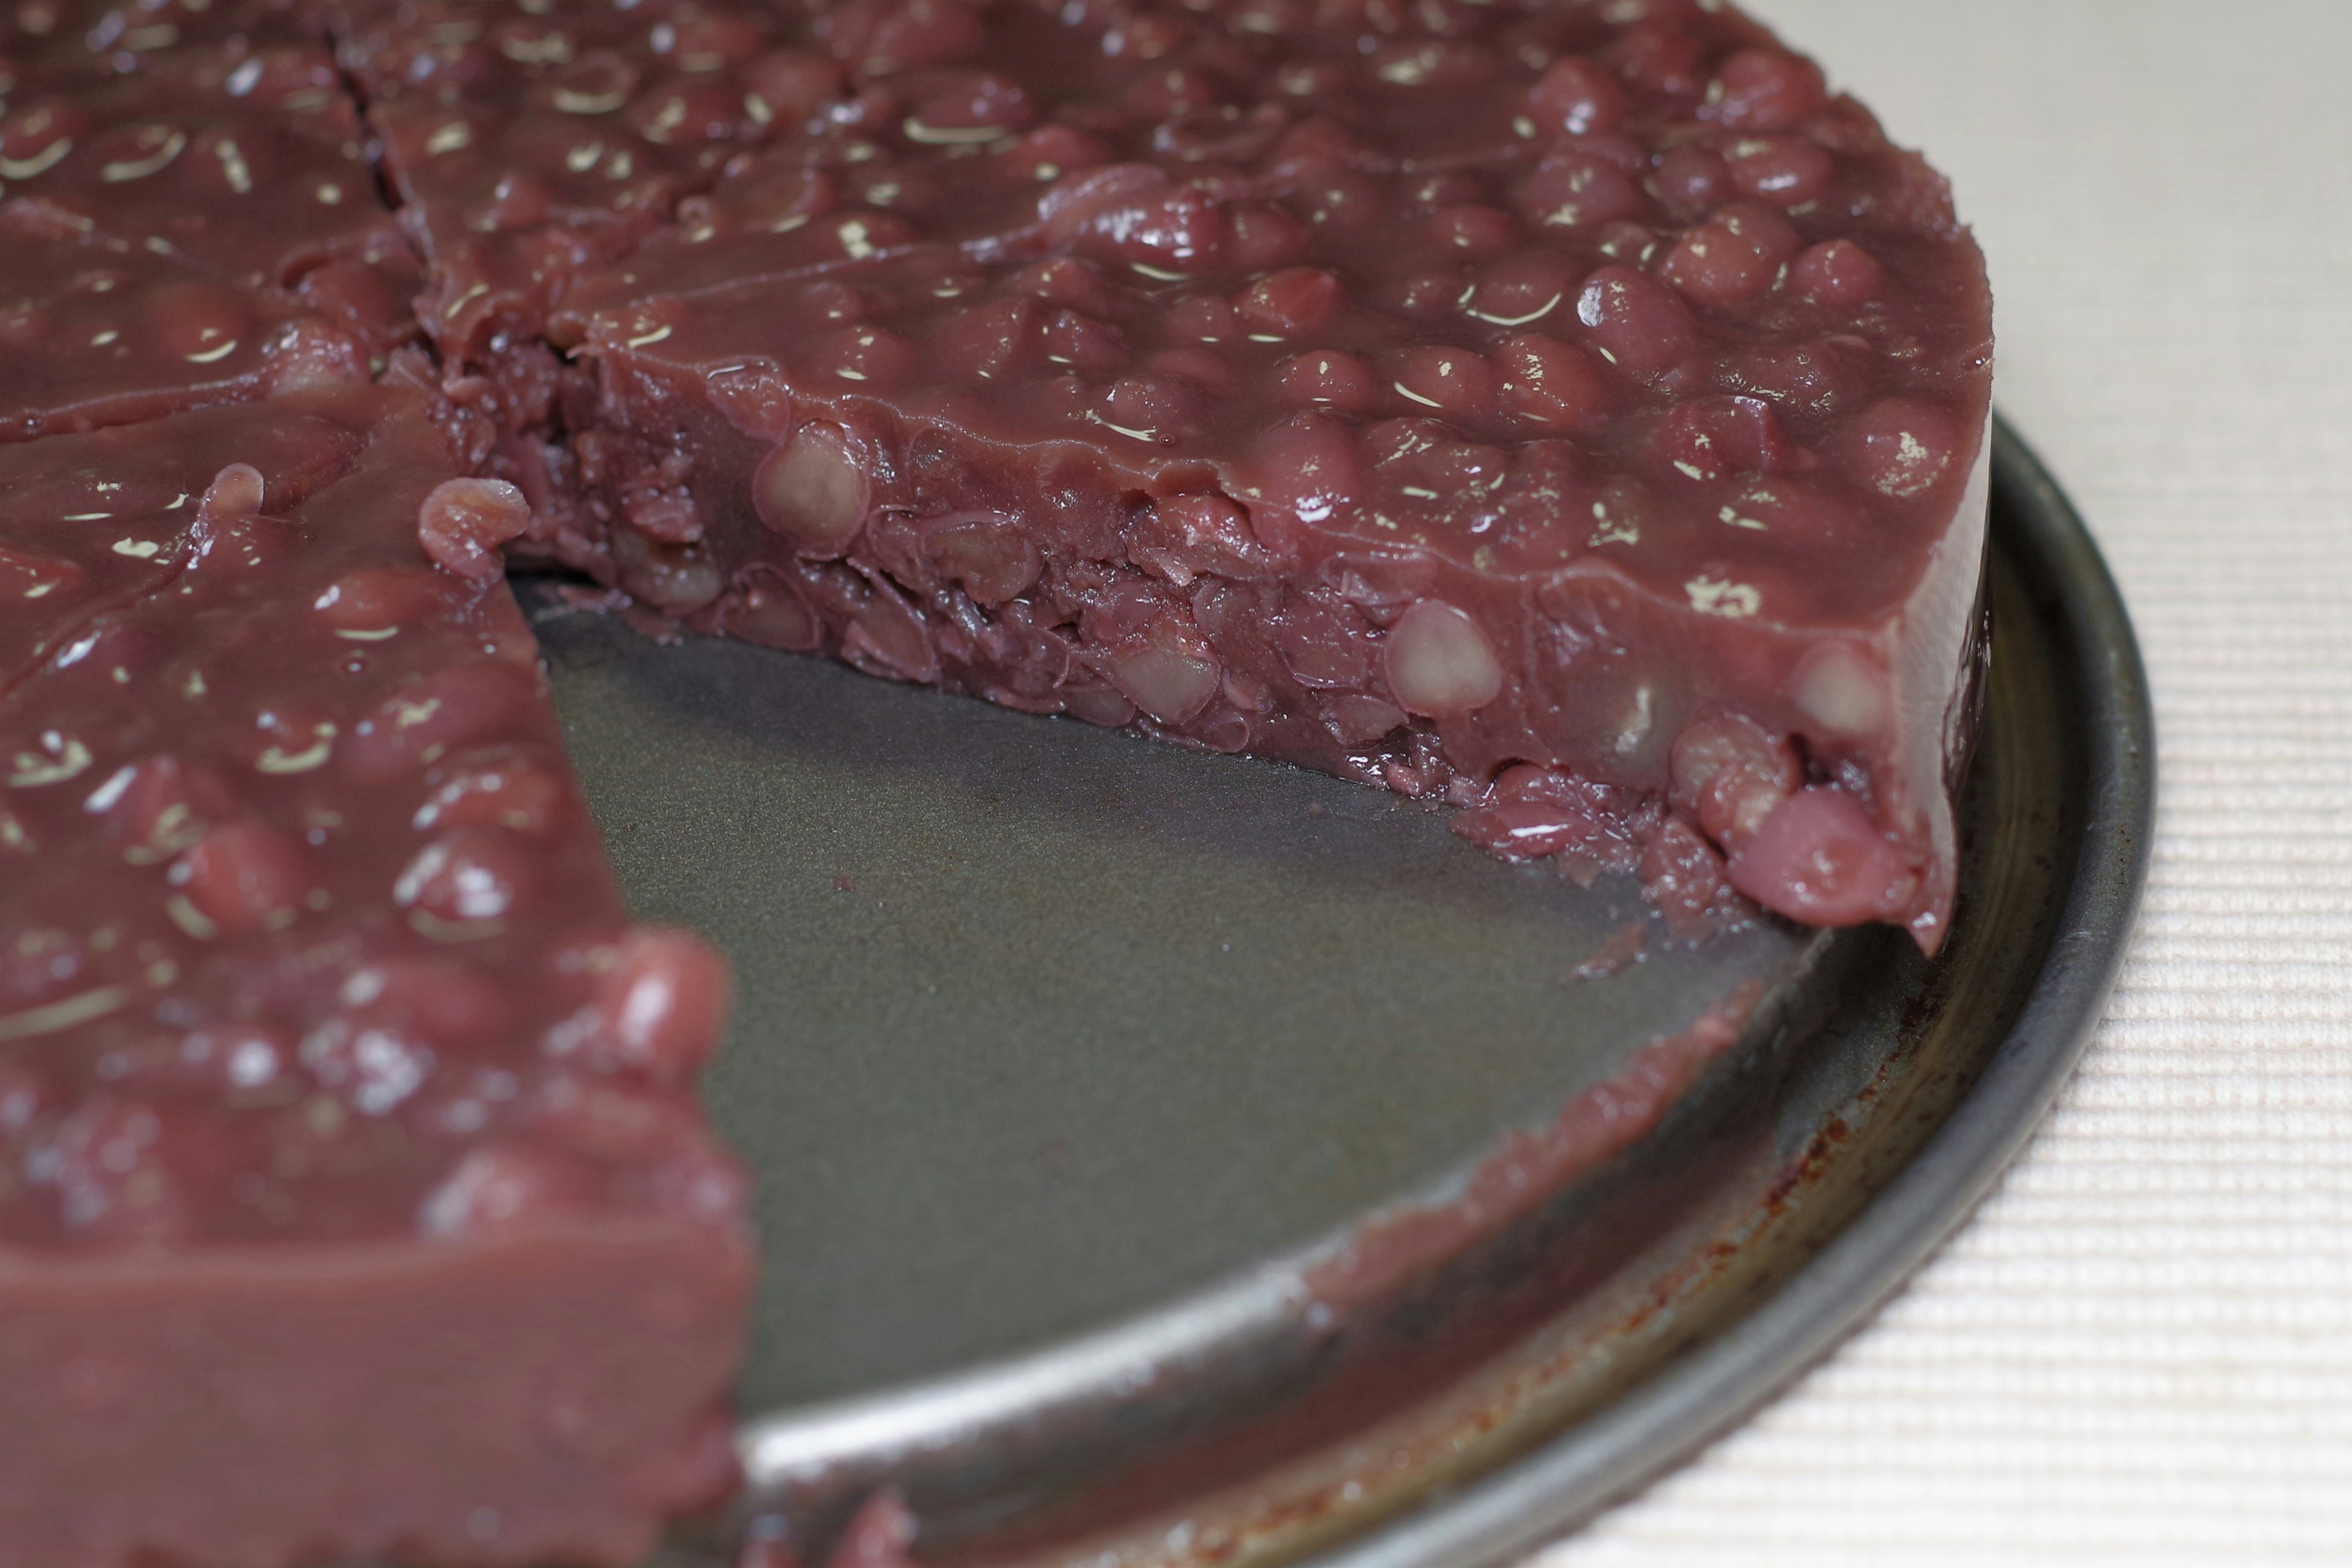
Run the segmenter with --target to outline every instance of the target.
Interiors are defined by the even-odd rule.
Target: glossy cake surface
[[[444,307],[428,314],[471,452],[531,494],[541,547],[701,627],[842,655],[874,672],[1294,762],[1500,812],[1489,840],[1674,859],[1695,879],[1812,923],[1895,921],[1933,950],[1950,914],[1950,781],[1963,754],[1981,536],[1991,324],[1981,261],[1935,174],[1744,18],[1699,6],[1031,5],[849,5],[814,18],[795,42],[716,12],[653,22],[634,50],[516,9],[470,40],[427,49],[439,11],[404,7],[347,51],[388,94],[409,149],[396,160]],[[629,185],[596,207],[592,153],[685,191],[662,224]],[[1638,816],[1640,797],[1674,800],[1696,836]],[[576,83],[589,60],[616,86],[600,115]]]
[[[742,1179],[686,1091],[719,1025],[724,973],[693,938],[629,925],[562,754],[530,637],[503,583],[437,570],[419,547],[419,521],[470,499],[415,391],[360,385],[0,448],[12,612],[0,649],[0,861],[7,878],[0,983],[0,1524],[12,1563],[292,1561],[323,1542],[423,1555],[625,1556],[647,1546],[652,1516],[719,1496],[732,1474],[726,1402],[750,1280]],[[135,1476],[135,1508],[103,1508]]]
[[[285,1563],[355,1551],[451,1562],[632,1561],[667,1517],[722,1496],[732,1475],[725,1406],[751,1284],[743,1183],[691,1097],[724,1014],[724,968],[692,937],[630,924],[569,771],[499,554],[589,574],[677,622],[1007,704],[1296,763],[1461,807],[1456,830],[1501,856],[1639,874],[1678,938],[1760,917],[1902,924],[1932,952],[1952,909],[1951,794],[1969,741],[1984,518],[1991,314],[1980,258],[1937,176],[1752,22],[1696,2],[1265,0],[1203,5],[862,0],[829,6],[569,0],[336,0],[318,5],[32,0],[0,19],[0,1558],[37,1563]]]

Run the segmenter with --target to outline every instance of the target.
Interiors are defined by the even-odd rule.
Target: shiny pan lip
[[[1326,1241],[1029,1352],[746,1417],[739,1436],[749,1482],[743,1510],[782,1513],[809,1556],[873,1489],[898,1487],[923,1523],[917,1552],[928,1562],[1202,1565],[1311,1558],[1341,1568],[1484,1563],[1528,1548],[1626,1494],[1752,1411],[1856,1328],[1968,1215],[2039,1121],[2088,1042],[2119,965],[2145,877],[2154,797],[2153,720],[2129,619],[2083,522],[2023,442],[1996,427],[1990,596],[1997,628],[1984,742],[1970,788],[1963,905],[1951,950],[1929,966],[1895,932],[1873,931],[1788,943],[1764,965],[1774,982],[1731,1047],[1696,1053],[1695,1080],[1674,1079],[1646,1135],[1560,1177],[1541,1203],[1453,1227],[1411,1268],[1334,1289],[1331,1260],[1414,1213],[1444,1210],[1444,1187],[1364,1214]]]

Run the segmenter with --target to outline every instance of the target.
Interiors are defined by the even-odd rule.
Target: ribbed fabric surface
[[[2320,0],[1753,0],[1753,6],[1949,174],[1990,254],[2000,310],[1999,402],[2081,505],[2126,591],[2152,673],[2160,732],[2162,806],[2151,888],[2126,971],[2087,1063],[2021,1163],[1951,1246],[1880,1319],[1792,1393],[1688,1467],[1539,1558],[1540,1568],[1651,1568],[1661,1565],[2352,1563],[2352,3]]]

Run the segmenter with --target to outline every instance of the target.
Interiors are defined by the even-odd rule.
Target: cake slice
[[[0,186],[16,225],[175,260],[215,284],[341,323],[379,353],[416,336],[411,300],[422,282],[415,255],[378,195],[363,130],[328,48],[289,8],[247,0],[197,5],[68,4],[20,6],[14,19],[45,24],[8,46],[7,115],[0,135]],[[195,355],[222,346],[209,342],[182,351]]]
[[[130,423],[310,385],[364,382],[370,374],[371,346],[359,333],[299,301],[222,281],[175,258],[111,235],[88,235],[40,206],[0,202],[0,442]]]
[[[458,477],[417,393],[364,386],[315,391],[0,447],[0,1559],[65,1568],[395,1555],[418,1561],[627,1563],[649,1549],[662,1518],[722,1497],[734,1477],[728,1402],[751,1280],[742,1175],[703,1126],[690,1085],[724,1012],[724,969],[694,938],[629,923],[564,761],[534,652],[494,553],[521,521],[510,491]]]
[[[1969,737],[1986,502],[1991,314],[1981,259],[1937,176],[1752,24],[1722,8],[1496,6],[1295,26],[1278,10],[1120,5],[1055,11],[999,0],[915,69],[836,48],[840,97],[784,125],[624,258],[566,280],[548,330],[573,363],[548,429],[561,454],[519,472],[563,556],[696,626],[838,655],[873,672],[1324,769],[1473,806],[1463,830],[1504,853],[1640,870],[1688,931],[1742,917],[1742,896],[1804,922],[1902,924],[1932,952],[1949,922],[1955,856],[1950,801]],[[940,142],[913,104],[952,72],[977,100],[1020,105],[966,141]],[[872,14],[906,20],[953,10],[909,1]],[[991,52],[1043,26],[1060,45]]]

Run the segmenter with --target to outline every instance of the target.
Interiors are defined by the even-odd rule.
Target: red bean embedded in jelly
[[[1793,226],[1780,213],[1753,203],[1736,203],[1720,210],[1715,218],[1685,234],[1660,262],[1660,274],[1699,305],[1725,310],[1759,299],[1772,289],[1781,270],[1802,243]]]
[[[1777,132],[1789,129],[1822,107],[1828,99],[1821,68],[1811,62],[1776,49],[1751,48],[1736,53],[1718,68],[1711,97],[1716,120],[1730,129],[1752,132]]]
[[[418,1230],[426,1237],[443,1238],[465,1237],[527,1226],[549,1215],[593,1203],[598,1190],[593,1173],[579,1162],[553,1151],[529,1145],[490,1145],[471,1150],[423,1201],[415,1217]]]
[[[1034,117],[1035,108],[1024,89],[1010,79],[986,71],[950,75],[940,89],[921,100],[905,123],[906,134],[919,142],[946,143],[991,140],[1025,128]]]
[[[1541,128],[1580,135],[1613,132],[1622,120],[1626,107],[1623,89],[1614,74],[1590,59],[1578,56],[1566,56],[1551,64],[1528,93],[1529,109]]]
[[[1076,310],[1067,309],[1054,311],[1044,322],[1038,336],[1045,359],[1054,364],[1066,366],[1082,374],[1099,374],[1116,370],[1129,363],[1130,356],[1124,334],[1109,323]]]
[[[241,348],[258,348],[258,343],[245,341],[254,332],[254,323],[245,302],[228,288],[212,283],[187,282],[153,289],[145,300],[157,346],[163,353],[197,365],[219,364]]]
[[[1104,163],[1110,155],[1108,147],[1097,138],[1073,127],[1049,123],[1027,133],[1004,156],[1034,181],[1050,182]]]
[[[1441,251],[1471,258],[1483,258],[1502,253],[1520,239],[1524,231],[1517,220],[1499,208],[1474,204],[1463,204],[1442,208],[1428,218],[1423,230],[1426,242]]]
[[[751,91],[775,120],[791,126],[805,121],[840,95],[845,82],[840,65],[830,59],[801,50],[781,49],[761,57],[746,69]]]
[[[1017,298],[992,301],[964,309],[946,321],[933,348],[940,363],[951,374],[979,381],[1006,380],[1027,374],[1041,363],[1045,352],[1042,336],[1043,309],[1034,299]],[[760,481],[755,479],[755,507],[760,494]]]
[[[1463,313],[1488,324],[1504,327],[1521,327],[1568,316],[1567,303],[1576,291],[1579,278],[1563,258],[1546,250],[1530,248],[1502,257],[1475,270],[1472,282],[1456,301]]]
[[[1370,671],[1374,646],[1363,617],[1349,605],[1321,603],[1307,597],[1292,597],[1274,622],[1273,641],[1290,674],[1303,685],[1312,688],[1348,689],[1361,686]]]
[[[887,582],[878,582],[865,594],[843,637],[843,658],[868,673],[893,679],[925,682],[937,679],[939,658],[922,613]]]
[[[332,626],[358,640],[377,640],[396,635],[403,627],[425,624],[450,609],[452,589],[446,579],[425,569],[366,568],[338,580],[317,596],[311,608]]]
[[[1101,395],[1099,419],[1104,426],[1136,439],[1171,446],[1198,423],[1201,398],[1187,384],[1169,376],[1142,375],[1119,378]]]
[[[1334,274],[1318,268],[1295,268],[1271,274],[1249,287],[1234,302],[1242,321],[1254,331],[1277,337],[1289,337],[1313,331],[1328,319],[1340,298],[1340,285]]]
[[[1501,694],[1506,675],[1487,634],[1467,613],[1440,600],[1424,600],[1413,605],[1390,631],[1383,645],[1385,669],[1391,689],[1405,710],[1424,717],[1452,719],[1486,706]]]
[[[1517,208],[1527,222],[1539,229],[1586,229],[1647,215],[1652,205],[1630,174],[1603,154],[1580,148],[1572,148],[1546,159],[1520,185],[1517,193]]]
[[[1312,237],[1305,225],[1280,207],[1265,201],[1236,203],[1228,213],[1230,231],[1228,258],[1232,266],[1246,270],[1280,268],[1303,259],[1312,247]]]
[[[1739,715],[1725,715],[1702,721],[1685,729],[1672,748],[1670,799],[1675,806],[1692,815],[1713,840],[1733,851],[1745,845],[1773,810],[1804,782],[1803,767],[1789,740],[1772,735],[1753,721]]]
[[[1811,247],[1798,256],[1790,265],[1790,285],[1800,297],[1814,304],[1848,308],[1864,303],[1877,297],[1885,289],[1887,275],[1882,264],[1854,241],[1840,238]]]
[[[1229,233],[1223,207],[1198,192],[1175,184],[1163,170],[1146,164],[1120,164],[1094,169],[1055,183],[1040,203],[1039,211],[1046,234],[1057,243],[1086,245],[1099,257],[1144,269],[1147,276],[1181,277],[1214,265]]]
[[[372,376],[367,347],[358,335],[321,318],[291,324],[277,332],[264,346],[268,386],[274,395],[289,396],[307,392],[369,385]],[[315,303],[357,315],[362,306],[345,295],[330,295],[333,274],[324,267],[306,279],[303,292]]]
[[[976,604],[991,607],[1008,602],[1026,591],[1036,581],[1044,563],[1036,546],[1020,531],[1015,522],[992,513],[973,512],[941,520],[924,528],[925,552],[947,576],[958,583]]]
[[[1864,481],[1888,497],[1900,500],[1919,496],[1937,483],[1948,470],[1960,439],[1957,423],[1949,413],[1933,404],[1912,398],[1889,398],[1857,416],[1841,435],[1850,465]]]
[[[1103,669],[1114,686],[1140,710],[1164,724],[1180,724],[1198,714],[1217,692],[1221,673],[1218,660],[1196,637],[1170,628],[1160,628],[1135,642],[1111,652]]]
[[[1338,739],[1347,746],[1365,746],[1382,739],[1407,722],[1407,715],[1393,704],[1381,699],[1360,694],[1341,694],[1333,700],[1329,726]]]
[[[1260,437],[1254,452],[1253,469],[1265,500],[1311,527],[1328,523],[1360,493],[1363,483],[1362,468],[1351,429],[1340,422],[1315,414],[1305,414],[1274,426]]]
[[[1712,212],[1731,193],[1730,174],[1723,160],[1703,147],[1683,146],[1665,153],[1651,181],[1661,200],[1676,214],[1698,218]]]
[[[1325,235],[1355,236],[1371,233],[1389,216],[1389,202],[1380,184],[1360,171],[1331,167],[1300,174],[1284,190],[1285,203],[1312,227]]]
[[[865,391],[884,392],[897,388],[913,374],[920,355],[908,338],[887,328],[863,325],[845,328],[813,345],[810,357],[814,363],[824,366],[831,374]]]
[[[1612,403],[1607,370],[1585,349],[1542,334],[1526,333],[1507,338],[1496,351],[1495,359],[1500,374],[1499,395],[1503,406],[1515,416],[1539,430],[1566,433],[1588,426],[1606,416]]]
[[[1696,345],[1699,333],[1685,307],[1662,282],[1620,264],[1597,270],[1587,281],[1577,300],[1577,316],[1592,345],[1622,371],[1640,380],[1651,381],[1680,362]]]
[[[415,854],[391,889],[394,903],[454,925],[498,921],[513,911],[536,877],[535,867],[520,844],[498,828],[461,826],[444,831]]]
[[[1008,280],[1007,287],[1047,302],[1099,318],[1108,318],[1114,310],[1114,300],[1098,267],[1076,257],[1055,257],[1026,268]]]
[[[260,514],[266,500],[266,483],[260,472],[249,464],[236,463],[224,468],[211,482],[199,500],[199,515],[207,521],[215,523]]]
[[[1790,136],[1769,136],[1741,141],[1727,151],[1725,160],[1732,184],[1747,195],[1787,207],[1800,206],[1826,193],[1836,178],[1836,167],[1831,153],[1815,142]]]
[[[456,748],[476,744],[507,731],[525,715],[535,713],[541,700],[535,667],[527,671],[506,658],[488,658],[453,666],[401,687],[352,727],[336,747],[342,770],[362,780],[383,779],[428,766]]]
[[[1882,919],[1902,909],[1916,890],[1917,873],[1849,795],[1832,788],[1811,785],[1787,797],[1763,821],[1729,863],[1730,880],[1742,893],[1765,907],[1803,923],[1820,926],[1850,926]]]
[[[504,480],[457,478],[438,484],[427,496],[417,515],[417,537],[426,554],[441,568],[456,575],[478,581],[491,581],[504,573],[500,548],[528,531],[532,512],[520,488]]]
[[[747,584],[739,597],[722,611],[722,622],[730,634],[758,644],[795,652],[814,652],[823,645],[824,624],[798,591],[776,577],[759,577]]]
[[[530,835],[547,835],[564,820],[572,803],[572,791],[564,774],[558,768],[527,754],[509,752],[456,764],[415,812],[411,824],[421,832],[458,826],[498,826]]]
[[[1889,723],[1895,709],[1888,676],[1872,658],[1843,640],[1827,640],[1817,646],[1801,660],[1790,679],[1790,696],[1799,710],[1832,738],[1874,738]]]
[[[693,614],[717,599],[726,587],[725,577],[718,563],[697,544],[673,544],[635,528],[618,531],[614,539],[614,558],[620,586],[631,595],[665,615],[682,616]]]
[[[1337,350],[1321,350],[1283,360],[1276,368],[1277,383],[1283,400],[1297,407],[1329,407],[1344,413],[1366,414],[1381,404],[1384,389],[1377,374],[1358,356]]]
[[[598,989],[598,1006],[610,1037],[614,1066],[667,1086],[687,1083],[715,1049],[727,1016],[730,983],[724,959],[690,932],[667,928],[637,927],[622,940]]]
[[[791,439],[761,461],[751,480],[753,506],[761,521],[813,555],[839,554],[863,525],[868,507],[866,477],[850,451],[847,437],[835,426],[813,424],[803,426]]]
[[[134,864],[156,865],[197,843],[210,828],[227,820],[236,811],[235,795],[215,772],[168,754],[148,756],[112,775],[85,803],[85,808],[103,814],[110,832],[122,841],[124,857]]]
[[[291,923],[301,912],[315,880],[302,847],[279,831],[260,822],[243,821],[214,828],[181,855],[168,880],[204,921],[227,934],[247,934]]]
[[[1470,350],[1438,345],[1427,345],[1398,351],[1389,363],[1395,391],[1410,407],[1433,409],[1451,417],[1474,422],[1490,413],[1496,392],[1495,372],[1483,356]]]
[[[1691,400],[1677,406],[1662,427],[1659,438],[1663,455],[1675,470],[1690,479],[1714,480],[1737,473],[1780,473],[1794,466],[1799,452],[1767,404],[1754,397],[1717,396]]]

